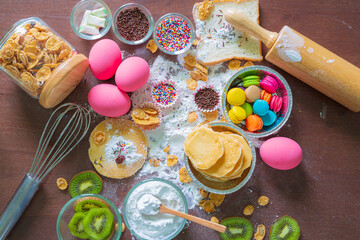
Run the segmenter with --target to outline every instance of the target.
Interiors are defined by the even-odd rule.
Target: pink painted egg
[[[88,101],[93,110],[98,113],[104,116],[111,117],[119,117],[127,113],[130,109],[131,105],[131,101],[127,93],[118,89],[117,86],[109,84],[99,84],[91,89],[88,95]]]
[[[272,167],[276,169],[282,170],[286,170],[294,168],[299,165],[302,159],[302,150],[299,144],[293,140],[285,137],[275,137],[265,141],[260,148],[260,153],[261,157],[265,163]]]
[[[90,51],[89,56],[89,63],[90,69],[93,75],[97,78],[101,80],[106,80],[110,78],[115,74],[116,70],[120,64],[122,58],[120,49],[116,42],[112,40],[108,39],[103,39],[94,44]]]
[[[143,86],[147,81],[149,77],[150,73],[149,65],[143,58],[137,57],[131,57],[126,59],[121,63],[116,72],[115,77],[116,84],[118,87],[120,89],[127,92],[132,92],[137,90]]]

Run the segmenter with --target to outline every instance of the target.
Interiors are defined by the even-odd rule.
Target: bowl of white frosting
[[[172,239],[180,233],[186,223],[185,219],[175,216],[158,212],[161,203],[169,208],[186,213],[188,213],[188,207],[186,199],[181,190],[174,184],[166,180],[155,178],[147,179],[138,183],[128,192],[123,205],[123,215],[126,226],[135,237],[139,240],[148,240],[152,239],[163,240],[168,240]]]

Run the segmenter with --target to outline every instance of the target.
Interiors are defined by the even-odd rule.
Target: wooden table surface
[[[256,204],[256,199],[261,195],[267,195],[270,199],[270,204],[266,207],[255,209],[255,213],[249,218],[255,227],[262,222],[268,229],[277,217],[287,214],[297,219],[301,228],[301,239],[305,240],[352,239],[360,239],[359,217],[360,201],[360,160],[360,113],[353,113],[280,69],[265,61],[260,64],[269,66],[280,72],[287,80],[293,92],[294,104],[290,119],[277,135],[291,138],[298,142],[303,150],[303,161],[297,168],[287,171],[278,171],[265,165],[257,152],[257,164],[254,175],[244,189],[227,196],[224,202],[214,214],[208,214],[197,208],[190,213],[209,219],[213,215],[221,219],[232,216],[243,216],[242,209],[247,204]],[[342,1],[324,0],[260,0],[261,25],[272,31],[279,31],[283,25],[288,25],[356,65],[360,68],[360,2],[356,0]],[[44,125],[52,111],[43,108],[12,82],[8,76],[1,72],[0,107],[0,211],[4,208],[32,163],[34,154]],[[85,139],[76,150],[48,175],[18,223],[8,237],[9,240],[46,239],[56,239],[56,222],[59,211],[70,198],[68,194],[57,189],[55,181],[60,176],[70,180],[72,176],[81,171],[92,169],[87,153],[88,141]],[[0,34],[4,34],[12,24],[20,19],[35,16],[40,17],[76,48],[81,53],[87,55],[94,42],[81,39],[72,31],[69,22],[70,11],[77,1],[73,0],[32,0],[0,0],[1,17]],[[194,0],[172,1],[147,0],[138,2],[145,5],[152,13],[155,21],[164,14],[171,12],[181,13],[191,18],[191,12]],[[217,233],[191,223],[176,239],[219,239]],[[88,71],[86,75],[87,81],[82,83],[66,101],[87,102],[87,94],[90,88],[100,82]],[[109,186],[115,186],[112,199],[117,204],[122,204],[123,198],[134,183],[134,178],[124,180],[116,187],[119,181],[104,179]],[[145,44],[134,47],[123,45],[110,30],[105,37],[115,40],[122,49],[151,61],[160,53],[153,55],[145,49]],[[124,1],[107,0],[107,2],[113,13]],[[132,239],[128,229],[120,239]],[[103,119],[99,118],[92,125],[91,129]],[[360,76],[353,76],[353,81],[360,81]]]

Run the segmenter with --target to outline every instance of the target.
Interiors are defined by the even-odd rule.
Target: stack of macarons
[[[261,80],[259,76],[251,75],[243,78],[242,82],[239,86],[232,88],[227,92],[226,99],[229,104],[232,105],[228,113],[230,120],[235,124],[239,124],[245,120],[245,126],[247,130],[253,132],[261,130],[265,126],[271,126],[278,119],[277,113],[281,110],[283,102],[282,98],[275,93],[279,86],[277,80],[268,75]]]

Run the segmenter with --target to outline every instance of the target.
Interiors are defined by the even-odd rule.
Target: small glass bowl
[[[79,199],[86,197],[96,197],[101,199],[107,203],[110,207],[109,208],[114,216],[114,224],[118,224],[118,227],[115,227],[114,232],[110,238],[106,240],[119,240],[122,232],[121,230],[122,222],[121,216],[116,206],[108,199],[100,195],[96,194],[83,194],[73,198],[67,202],[61,210],[59,214],[57,219],[57,223],[56,227],[58,239],[61,240],[75,240],[80,239],[73,236],[69,230],[68,225],[74,214],[75,213],[74,208],[75,202]]]
[[[154,21],[152,15],[148,9],[142,5],[137,3],[128,3],[124,5],[123,5],[119,8],[116,11],[113,17],[112,28],[113,31],[120,41],[126,44],[133,45],[138,45],[143,43],[148,40],[152,33],[154,29]],[[149,29],[147,33],[144,38],[134,41],[130,41],[121,36],[117,28],[117,21],[116,21],[118,14],[122,11],[127,9],[136,8],[136,7],[140,9],[146,16],[149,22]]]
[[[129,224],[129,219],[128,221],[129,214],[133,213],[132,212],[128,212],[127,205],[128,207],[129,201],[128,203],[130,197],[134,191],[136,189],[142,185],[151,182],[149,183],[156,182],[161,182],[167,184],[178,192],[184,205],[184,213],[188,213],[188,207],[186,199],[184,195],[180,189],[174,184],[169,181],[163,179],[157,178],[150,178],[152,179],[147,179],[140,182],[133,186],[131,190],[128,193],[125,199],[123,206],[123,211],[122,211],[125,223],[127,227],[135,238],[139,240],[144,240],[144,238],[140,237],[137,232],[134,231],[133,226]],[[176,237],[183,229],[185,225],[186,221],[184,218],[182,222],[178,227],[176,231],[175,231],[170,235],[165,238],[161,238],[161,240],[170,240]],[[136,201],[135,203],[132,204],[136,204]]]
[[[170,55],[176,55],[181,54],[185,52],[190,49],[195,38],[194,26],[193,25],[191,21],[185,16],[181,14],[175,13],[169,13],[163,16],[156,22],[153,34],[153,38],[156,44],[161,51]],[[163,20],[168,18],[181,18],[187,22],[190,28],[191,34],[191,35],[190,39],[188,43],[183,49],[176,51],[171,51],[164,49],[162,45],[158,42],[157,37],[157,33],[156,35],[157,29],[158,27]]]
[[[210,179],[206,177],[198,171],[193,167],[191,162],[185,153],[185,161],[185,166],[188,173],[190,177],[198,186],[207,191],[217,194],[229,194],[237,191],[243,187],[251,178],[255,168],[256,160],[256,156],[255,149],[251,141],[247,135],[243,133],[240,128],[229,123],[225,122],[213,122],[209,124],[214,131],[219,131],[221,132],[225,131],[229,131],[244,137],[251,149],[252,155],[252,162],[250,167],[243,172],[239,178],[234,179],[222,182]]]
[[[279,86],[277,90],[273,95],[276,95],[283,98],[283,103],[281,109],[277,114],[277,120],[271,125],[266,127],[264,126],[261,130],[254,132],[248,131],[245,126],[245,121],[244,121],[237,125],[241,130],[241,131],[246,133],[249,137],[261,138],[277,133],[285,124],[289,118],[291,113],[293,102],[292,93],[290,88],[284,77],[274,70],[270,68],[265,66],[261,66],[257,65],[244,68],[239,71],[232,76],[225,86],[221,99],[221,103],[224,116],[229,123],[233,124],[229,117],[228,112],[231,108],[231,106],[226,100],[226,95],[229,90],[239,85],[242,81],[241,79],[247,76],[253,75],[257,75],[261,79],[268,75],[274,78],[277,82]]]
[[[100,0],[81,0],[81,1],[77,3],[74,7],[71,12],[70,19],[70,23],[73,30],[78,36],[84,39],[89,40],[95,40],[100,38],[104,36],[109,30],[111,26],[112,20],[112,16],[111,11],[107,5],[107,4]],[[93,10],[101,8],[104,7],[106,10],[108,14],[106,17],[106,25],[104,29],[103,27],[98,35],[93,35],[82,33],[79,30],[80,25],[82,21],[84,14],[86,10]]]

